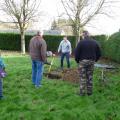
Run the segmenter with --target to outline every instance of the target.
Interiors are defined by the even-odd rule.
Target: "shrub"
[[[120,63],[120,32],[119,32],[117,33],[116,33],[112,35],[111,36],[105,43],[105,56],[115,61]]]
[[[102,56],[105,56],[105,44],[107,37],[106,35],[96,35],[98,36],[93,36],[94,39],[97,40],[101,48]]]
[[[20,34],[10,33],[0,33],[0,49],[4,50],[19,51],[21,50]],[[61,40],[63,39],[63,36],[57,36],[49,35],[45,35],[44,38],[45,39],[48,46],[47,45],[48,49],[49,50],[55,52],[57,52],[57,50]],[[103,49],[105,38],[106,38],[105,35],[102,35],[98,36],[93,36],[94,40],[95,39],[101,44],[102,48]],[[31,35],[26,35],[25,38],[26,47],[26,51],[28,51],[29,42],[30,40],[33,36]],[[75,36],[68,36],[68,38],[70,41],[72,46],[72,50],[74,51],[75,45]]]
[[[20,51],[21,49],[20,34],[6,33],[0,33],[0,49],[5,50],[11,50]],[[44,38],[46,41],[48,49],[49,50],[56,52],[60,42],[62,40],[63,36],[59,36],[45,35]],[[29,42],[30,40],[33,36],[31,35],[26,35],[25,38],[26,47],[26,51],[28,51]],[[70,41],[72,45],[73,50],[75,47],[75,37],[73,36],[68,36],[68,38]]]
[[[21,45],[20,40],[20,35],[18,34],[4,33],[0,33],[0,49],[5,50],[18,50],[19,52],[20,48],[20,43]]]

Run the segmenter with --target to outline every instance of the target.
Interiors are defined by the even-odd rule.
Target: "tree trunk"
[[[25,54],[25,32],[23,31],[21,31],[21,50],[22,54]]]
[[[83,28],[79,28],[78,32],[76,29],[76,35],[75,33],[76,39],[76,47],[78,43],[81,39],[81,33],[83,32]]]
[[[76,39],[76,47],[77,45],[80,40],[80,35],[78,30],[76,28],[76,35],[75,33]]]
[[[72,26],[73,34],[74,35],[76,39],[75,38],[76,41],[75,42],[76,47],[77,45],[80,40],[81,31],[79,30],[81,30],[77,24],[73,24]]]

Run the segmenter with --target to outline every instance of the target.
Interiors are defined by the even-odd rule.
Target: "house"
[[[43,34],[46,35],[65,35],[65,32],[62,30],[43,30]]]

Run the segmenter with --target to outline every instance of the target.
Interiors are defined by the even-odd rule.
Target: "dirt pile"
[[[68,81],[74,83],[79,83],[80,77],[79,79],[79,74],[78,69],[63,69],[65,70],[57,71],[52,71],[49,73],[44,73],[45,76],[51,79],[60,79],[66,81]]]
[[[68,81],[74,83],[79,83],[79,78],[80,80],[79,75],[78,69],[64,69],[62,73],[62,79],[66,81]]]
[[[45,76],[51,79],[62,79],[62,72],[54,71],[49,72],[51,73],[44,73]]]

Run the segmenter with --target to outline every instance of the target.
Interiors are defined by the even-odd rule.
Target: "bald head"
[[[37,36],[42,36],[42,34],[39,30],[37,33]]]
[[[87,31],[83,31],[83,35],[84,37],[88,37],[89,36],[89,32]]]

